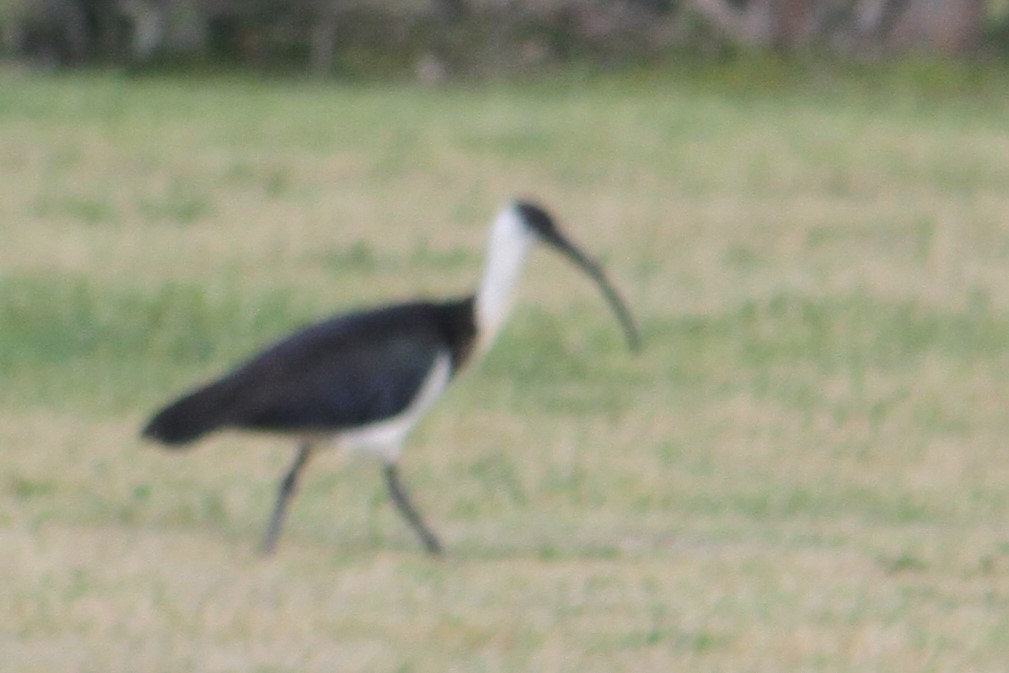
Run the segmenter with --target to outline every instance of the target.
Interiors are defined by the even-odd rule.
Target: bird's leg
[[[441,545],[437,538],[427,527],[418,512],[409,499],[399,479],[396,463],[387,463],[384,467],[384,472],[389,492],[394,504],[420,538],[427,552],[433,555],[439,555],[443,552]]]
[[[310,458],[314,447],[313,443],[305,440],[299,447],[296,457],[280,484],[276,504],[271,519],[261,546],[261,553],[270,554],[274,549],[282,527],[288,503],[296,490],[299,474]]]

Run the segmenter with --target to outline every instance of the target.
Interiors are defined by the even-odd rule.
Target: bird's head
[[[640,338],[636,324],[625,303],[600,266],[588,256],[561,232],[553,217],[542,207],[529,201],[519,200],[504,209],[499,217],[499,222],[512,226],[518,224],[528,234],[530,243],[539,242],[559,252],[592,279],[601,291],[620,322],[631,350],[636,351],[640,348]]]

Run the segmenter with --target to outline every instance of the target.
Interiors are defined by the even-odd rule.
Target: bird
[[[259,549],[265,554],[273,553],[302,471],[319,448],[333,444],[350,450],[363,451],[380,458],[389,498],[431,556],[443,553],[442,544],[415,506],[399,476],[398,463],[406,437],[463,367],[485,354],[505,324],[513,304],[514,291],[529,251],[539,243],[558,252],[593,280],[618,319],[631,351],[639,350],[640,334],[627,305],[601,268],[562,232],[555,219],[542,205],[520,198],[506,203],[492,220],[482,276],[474,294],[440,301],[422,299],[346,312],[303,328],[269,346],[217,378],[196,387],[156,412],[142,430],[142,436],[170,448],[187,447],[209,434],[222,430],[265,432],[297,439],[294,459],[279,482],[275,504]]]

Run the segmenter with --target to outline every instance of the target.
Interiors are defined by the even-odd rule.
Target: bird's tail
[[[218,386],[210,385],[187,395],[170,404],[156,413],[141,432],[144,437],[158,441],[172,448],[179,448],[224,425],[226,416],[222,411],[221,391]]]

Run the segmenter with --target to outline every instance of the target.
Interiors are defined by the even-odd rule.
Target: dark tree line
[[[0,25],[6,54],[57,65],[103,62],[134,64],[185,58],[228,59],[244,63],[284,63],[328,73],[342,57],[400,66],[405,63],[436,76],[441,69],[513,68],[580,55],[602,58],[645,56],[676,48],[714,49],[737,46],[788,51],[811,47],[844,53],[884,55],[909,51],[968,53],[978,48],[993,21],[1007,21],[995,15],[996,0],[403,0],[0,0]]]

